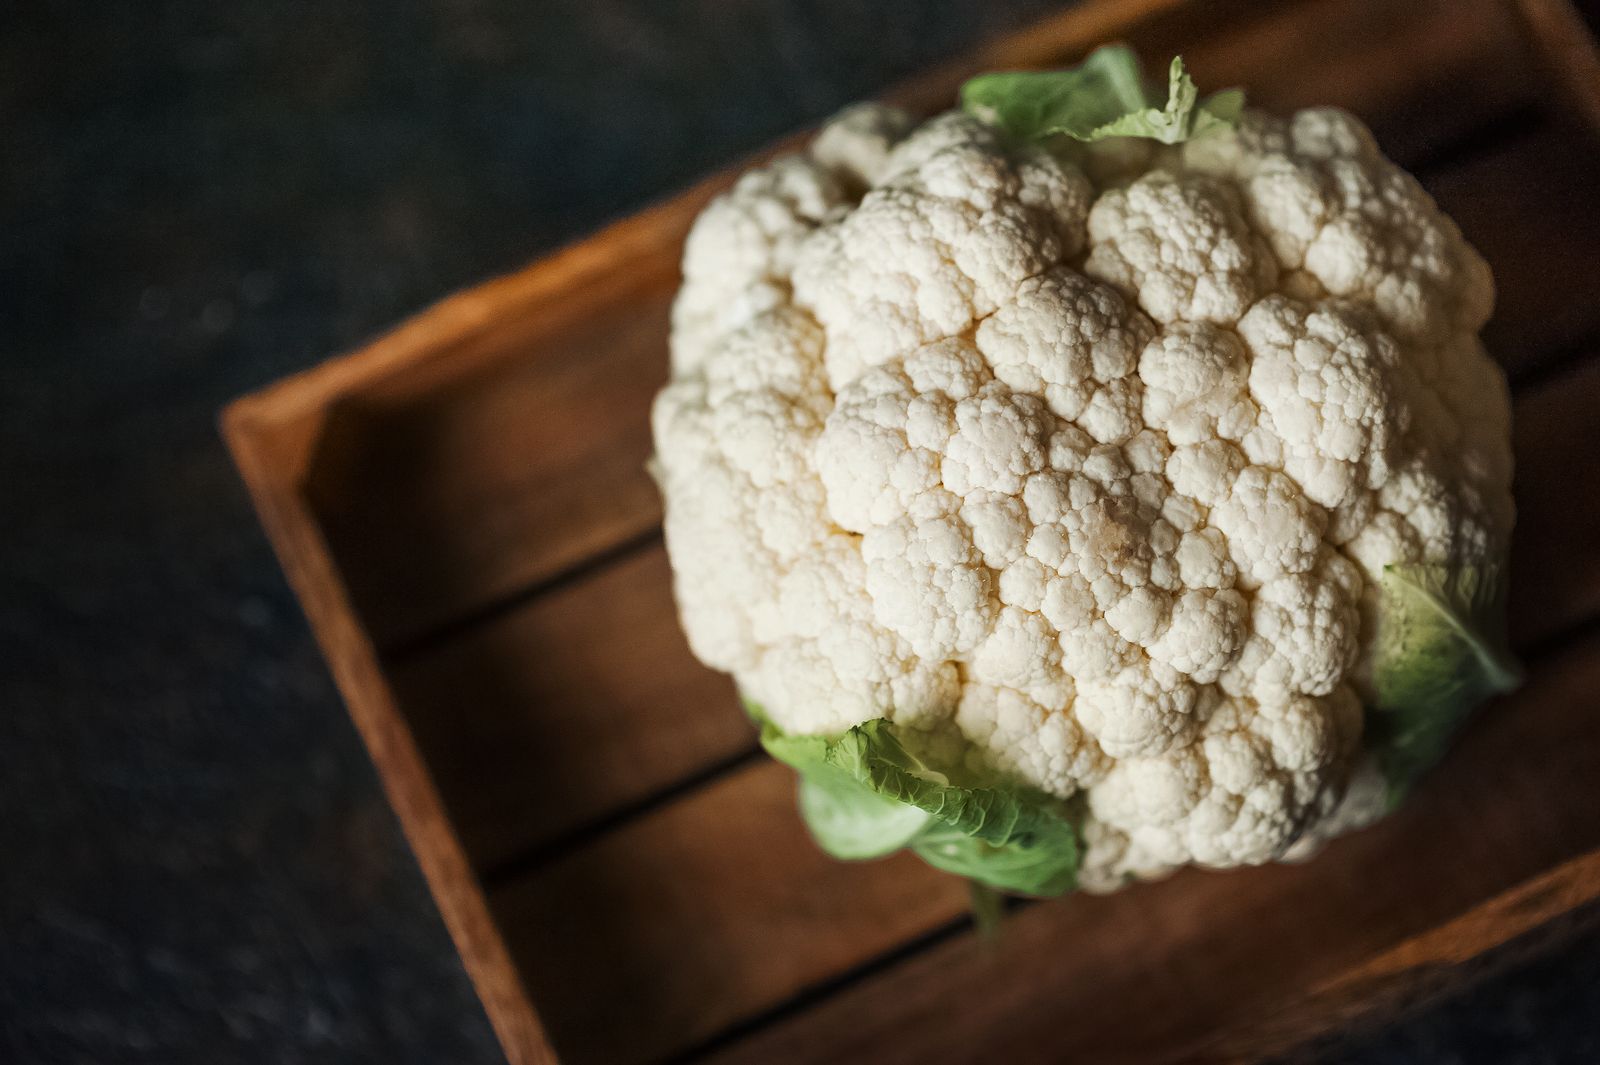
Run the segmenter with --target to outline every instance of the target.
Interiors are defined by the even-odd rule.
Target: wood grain
[[[1596,449],[1600,444],[1600,351],[1598,347],[1578,366],[1527,389],[1517,396],[1514,410],[1513,443],[1517,466],[1513,486],[1519,512],[1513,542],[1511,591],[1509,609],[1511,630],[1518,644],[1525,646],[1543,642],[1600,609],[1600,461],[1596,461]]]
[[[739,709],[731,681],[704,669],[689,653],[676,617],[665,554],[658,546],[533,603],[519,613],[393,672],[395,690],[431,765],[476,868],[486,871],[629,802],[644,798],[753,746],[753,731]]]
[[[1552,933],[1568,935],[1600,918],[1600,850],[1580,856],[1492,898],[1441,925],[1428,930],[1355,965],[1266,1016],[1252,1018],[1238,1030],[1207,1038],[1191,1059],[1194,1063],[1252,1061],[1289,1054],[1301,1060],[1300,1051],[1319,1037],[1389,1021],[1434,999],[1459,993],[1548,946]]]
[[[907,853],[882,862],[848,864],[831,859],[809,842],[795,812],[795,780],[788,768],[763,760],[617,831],[490,898],[512,954],[527,961],[525,978],[566,1061],[621,1065],[647,1061],[713,1033],[760,1007],[781,1001],[835,973],[843,962],[886,952],[960,915],[967,893],[961,880],[938,875]],[[626,1023],[619,1023],[619,1003],[625,1003]]]
[[[508,278],[461,309],[447,303],[437,313],[469,324],[436,329],[405,373],[387,372],[346,388],[331,413],[308,489],[367,627],[382,648],[403,647],[424,632],[519,594],[599,551],[640,535],[659,521],[659,501],[642,467],[648,453],[647,404],[664,376],[666,322],[681,241],[693,213],[726,176],[593,241],[533,269],[543,284]],[[1130,36],[1153,56],[1179,47],[1201,76],[1214,83],[1245,82],[1262,103],[1279,109],[1319,102],[1345,105],[1368,117],[1403,159],[1423,160],[1446,141],[1537,99],[1515,28],[1503,5],[1485,0],[1395,6],[1384,0],[1333,0],[1318,4],[1224,5],[1237,17],[1196,20],[1188,8],[1170,12]],[[1502,273],[1517,274],[1539,234],[1521,223],[1534,212],[1580,232],[1600,229],[1592,214],[1575,207],[1595,183],[1581,172],[1546,173],[1545,157],[1495,160],[1492,185],[1479,174],[1439,174],[1451,208],[1482,222],[1473,229]],[[1496,329],[1520,339],[1506,354],[1513,364],[1523,355],[1522,326],[1550,332],[1574,315],[1556,304],[1548,288],[1507,289]],[[1086,41],[1058,31],[990,49],[983,62],[1020,67],[1058,61]],[[964,73],[952,68],[935,77],[945,101]],[[888,95],[921,100],[931,92],[921,87]],[[383,354],[404,337],[378,345]]]
[[[1600,846],[1600,791],[1593,786],[1593,767],[1600,763],[1600,720],[1589,705],[1600,678],[1600,639],[1590,638],[1543,664],[1524,690],[1492,706],[1402,812],[1374,828],[1336,842],[1314,863],[1221,873],[1194,870],[1106,897],[1077,896],[1028,908],[1014,915],[997,947],[963,934],[711,1056],[718,1064],[873,1060],[878,1065],[940,1061],[1148,1063],[1189,1061],[1219,1029],[1244,1028],[1290,1004],[1300,988],[1331,985],[1382,953],[1553,866]]]
[[[1537,101],[1544,90],[1537,67],[1527,62],[1526,42],[1519,37],[1516,22],[1503,3],[1309,3],[1225,0],[1205,4],[1212,28],[1196,27],[1190,12],[1178,11],[1154,18],[1140,30],[1136,43],[1150,65],[1180,53],[1200,86],[1240,85],[1247,88],[1251,105],[1278,112],[1319,104],[1340,106],[1364,118],[1390,157],[1410,168],[1425,167],[1432,158],[1485,123]]]

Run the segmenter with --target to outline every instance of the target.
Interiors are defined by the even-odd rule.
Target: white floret
[[[827,491],[829,513],[841,527],[859,533],[907,512],[912,501],[939,485],[942,445],[954,428],[954,400],[941,394],[916,394],[902,374],[880,369],[860,380],[839,398],[839,404],[827,420],[815,457],[819,475]]]
[[[1395,342],[1350,308],[1338,305],[1310,305],[1274,296],[1256,305],[1239,323],[1239,332],[1251,350],[1250,394],[1261,409],[1261,430],[1244,442],[1252,460],[1280,465],[1313,501],[1331,509],[1348,504],[1363,490],[1381,487],[1390,470],[1393,444],[1409,425],[1409,410],[1391,385],[1400,354]]]
[[[1251,466],[1243,469],[1211,510],[1210,523],[1227,538],[1230,559],[1237,568],[1241,585],[1252,588],[1281,575],[1304,572],[1312,567],[1322,546],[1323,517],[1289,476],[1267,467]],[[1175,461],[1189,453],[1180,451],[1174,454]],[[1179,462],[1173,468],[1184,469]]]
[[[1115,189],[1102,195],[1089,214],[1092,248],[1085,265],[1086,272],[1136,295],[1141,308],[1157,321],[1168,323],[1181,320],[1229,323],[1237,320],[1261,294],[1270,291],[1277,269],[1269,249],[1245,222],[1235,193],[1227,185],[1203,176],[1187,176],[1155,170],[1124,189]]]
[[[866,566],[851,538],[837,534],[826,537],[813,552],[798,561],[781,577],[779,596],[785,632],[766,647],[756,667],[740,672],[741,685],[781,727],[797,733],[836,732],[879,716],[922,721],[952,715],[959,686],[955,668],[947,662],[920,660],[902,639],[875,622],[875,605],[866,588]]]
[[[1029,476],[1045,468],[1053,420],[1039,398],[1014,393],[1002,386],[992,386],[957,402],[953,411],[956,430],[946,439],[941,480],[949,490],[964,497],[975,492],[989,492],[1012,496],[1018,495]]]
[[[1210,699],[1202,712],[1204,722],[1194,743],[1161,756],[1121,759],[1089,794],[1092,817],[1126,839],[1134,860],[1125,856],[1099,875],[1117,871],[1147,876],[1190,862],[1219,867],[1262,863],[1280,857],[1304,830],[1331,807],[1344,780],[1339,768],[1350,758],[1352,717],[1359,734],[1359,706],[1349,689],[1339,689],[1322,701],[1305,696],[1261,704],[1220,697]]]
[[[898,145],[887,160],[885,182],[868,192],[854,211],[820,230],[797,251],[792,279],[797,303],[814,314],[830,334],[826,363],[833,388],[841,389],[867,370],[929,342],[957,335],[1010,299],[1022,282],[1076,252],[1089,199],[1089,184],[1081,173],[1044,155],[1033,156],[1023,165],[1000,149],[995,134],[982,124],[958,114],[927,124]]]
[[[1358,650],[1359,620],[1357,605],[1362,589],[1362,577],[1352,564],[1330,549],[1325,549],[1316,571],[1279,576],[1260,587],[1253,597],[1251,633],[1233,669],[1222,680],[1223,689],[1234,694],[1252,694],[1259,699],[1279,699],[1288,694],[1327,695],[1347,677]]]
[[[1214,683],[1233,662],[1245,642],[1249,609],[1242,595],[1232,589],[1212,592],[1191,588],[1173,603],[1166,627],[1156,639],[1146,644],[1146,650],[1152,659],[1201,684]]]
[[[1239,441],[1256,425],[1257,409],[1246,388],[1250,365],[1248,355],[1236,334],[1207,322],[1181,322],[1171,325],[1145,348],[1139,358],[1138,377],[1143,386],[1143,419],[1146,425],[1161,431],[1172,445],[1188,445],[1216,439]]]
[[[848,187],[860,193],[879,182],[887,167],[891,151],[917,124],[905,111],[876,103],[863,103],[851,106],[840,112],[821,130],[809,149],[810,157]]]
[[[877,620],[906,640],[917,655],[940,661],[970,652],[988,635],[999,607],[993,574],[985,565],[952,499],[948,510],[913,514],[869,530],[861,541],[861,553],[867,565],[866,581]]]
[[[1121,444],[1139,430],[1140,383],[1136,375],[1140,349],[1154,329],[1113,290],[1060,267],[1023,282],[1013,299],[979,325],[974,339],[998,379],[1017,391],[1043,396],[1054,415],[1077,424],[1101,443]]]
[[[1098,782],[1112,763],[1070,715],[1047,709],[1014,689],[970,682],[963,691],[955,721],[966,739],[990,754],[994,765],[1049,793],[1069,794]]]
[[[709,361],[729,372],[683,375],[657,397],[652,415],[657,447],[657,472],[669,500],[664,531],[674,558],[680,609],[692,649],[705,661],[731,671],[749,668],[759,656],[760,638],[782,627],[776,615],[777,581],[787,564],[806,555],[827,533],[824,492],[808,460],[821,429],[815,392],[820,387],[822,335],[807,318],[781,308],[759,316],[713,344]],[[768,352],[770,359],[753,359],[751,352]]]
[[[1235,179],[1255,227],[1268,238],[1282,270],[1305,273],[1328,294],[1366,303],[1401,337],[1436,340],[1452,333],[1475,333],[1487,320],[1493,303],[1493,285],[1487,266],[1412,177],[1382,157],[1368,132],[1350,115],[1328,107],[1301,111],[1287,121],[1251,112],[1236,136],[1194,139],[1183,147],[1186,166]]]
[[[1198,688],[1174,671],[1157,666],[1146,668],[1131,667],[1111,677],[1087,679],[1080,682],[1074,707],[1079,722],[1110,756],[1121,758],[1162,753],[1183,745],[1193,730]]]
[[[672,359],[675,375],[694,371],[718,337],[744,324],[762,312],[789,304],[791,275],[800,246],[822,221],[848,202],[845,191],[830,172],[802,157],[788,156],[742,176],[729,191],[714,199],[697,219],[686,239],[682,265],[684,281],[673,307]]]

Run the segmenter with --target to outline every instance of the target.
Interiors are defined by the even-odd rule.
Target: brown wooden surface
[[[1509,136],[1461,163],[1423,176],[1425,185],[1494,268],[1497,291],[1495,314],[1482,335],[1487,345],[1514,380],[1547,357],[1592,338],[1596,325],[1595,301],[1587,296],[1600,276],[1589,242],[1600,240],[1600,213],[1594,209],[1600,185],[1594,166],[1600,139],[1563,113],[1514,127]]]
[[[394,671],[393,682],[452,811],[465,847],[479,870],[489,870],[632,801],[639,800],[751,748],[755,740],[728,679],[707,671],[690,656],[676,616],[664,549],[657,545],[531,603],[523,609]]]
[[[1559,939],[1600,921],[1600,851],[1592,851],[1489,899],[1445,923],[1361,961],[1267,1016],[1251,1018],[1241,1029],[1208,1038],[1193,1059],[1197,1062],[1253,1060],[1292,1053],[1315,1037],[1349,1027],[1379,1023],[1445,995],[1457,993],[1493,974],[1557,944]]]
[[[758,759],[727,682],[691,661],[672,613],[655,490],[643,474],[649,399],[665,374],[664,329],[683,231],[726,174],[525,271],[456,297],[370,347],[235,405],[225,423],[230,443],[512,1061],[551,1061],[538,1005],[566,1061],[648,1061],[706,1049],[723,1061],[971,1059],[970,1047],[1020,1060],[1178,1060],[1194,1054],[1255,1055],[1249,1035],[1267,1015],[1280,1046],[1381,1001],[1422,965],[1446,965],[1499,944],[1592,889],[1592,865],[1573,865],[1565,895],[1517,885],[1600,845],[1600,792],[1588,780],[1600,757],[1600,729],[1585,704],[1600,677],[1600,637],[1562,637],[1600,612],[1600,465],[1592,461],[1600,401],[1600,320],[1592,249],[1600,244],[1592,136],[1576,125],[1590,55],[1580,50],[1529,63],[1524,32],[1549,2],[1348,0],[1190,5],[1168,0],[1095,0],[889,94],[914,105],[941,101],[974,69],[1054,64],[1122,34],[1152,56],[1181,49],[1203,83],[1242,83],[1267,107],[1332,101],[1364,115],[1392,155],[1411,166],[1496,268],[1501,300],[1486,340],[1516,378],[1519,526],[1511,611],[1517,644],[1536,653],[1530,686],[1488,713],[1407,812],[1306,866],[1223,875],[1191,872],[1108,899],[1077,898],[1025,908],[996,952],[965,931],[959,886],[909,859],[849,866],[825,860],[802,836],[787,771]]]
[[[848,864],[830,858],[811,844],[795,812],[795,776],[782,766],[763,758],[598,840],[490,896],[513,955],[540,961],[526,970],[530,992],[545,1010],[558,1046],[570,1047],[572,1060],[623,1064],[656,1060],[830,977],[844,967],[888,952],[959,917],[968,894],[961,879],[940,875],[907,853],[879,862]],[[627,1002],[626,1023],[618,1024],[617,1002]]]
[[[1514,488],[1519,513],[1512,551],[1512,586],[1510,594],[1510,625],[1514,640],[1522,647],[1541,643],[1600,612],[1600,462],[1595,457],[1600,444],[1600,347],[1598,343],[1579,364],[1519,391],[1515,398],[1513,440],[1517,464]]]
[[[1533,42],[1538,60],[1575,109],[1590,125],[1600,128],[1600,54],[1588,25],[1577,8],[1567,0],[1516,0],[1516,7]]]

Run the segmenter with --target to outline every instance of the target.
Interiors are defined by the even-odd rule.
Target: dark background
[[[215,417],[226,400],[359,342],[453,289],[517,265],[968,43],[1056,6],[1043,0],[948,4],[879,0],[513,0],[9,2],[0,14],[0,1023],[0,1062],[498,1062],[492,1035],[218,440]],[[1392,1031],[1353,1036],[1322,1049],[1327,1061],[1600,1061],[1600,939],[1591,934]]]

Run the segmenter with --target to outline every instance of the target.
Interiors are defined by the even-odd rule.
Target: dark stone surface
[[[900,75],[1052,5],[1040,0],[952,5],[884,0],[561,0],[399,0],[107,3],[21,0],[0,19],[0,542],[0,1060],[22,1062],[499,1061],[491,1034],[216,436],[214,414],[226,400],[355,343],[452,289],[524,261]],[[1581,963],[1470,1004],[1471,1025],[1446,1009],[1358,1052],[1369,1060],[1488,1060],[1457,1049],[1504,1005],[1501,1046],[1525,1046],[1529,1033],[1595,1016],[1593,943]],[[1581,975],[1589,996],[1564,994]]]

